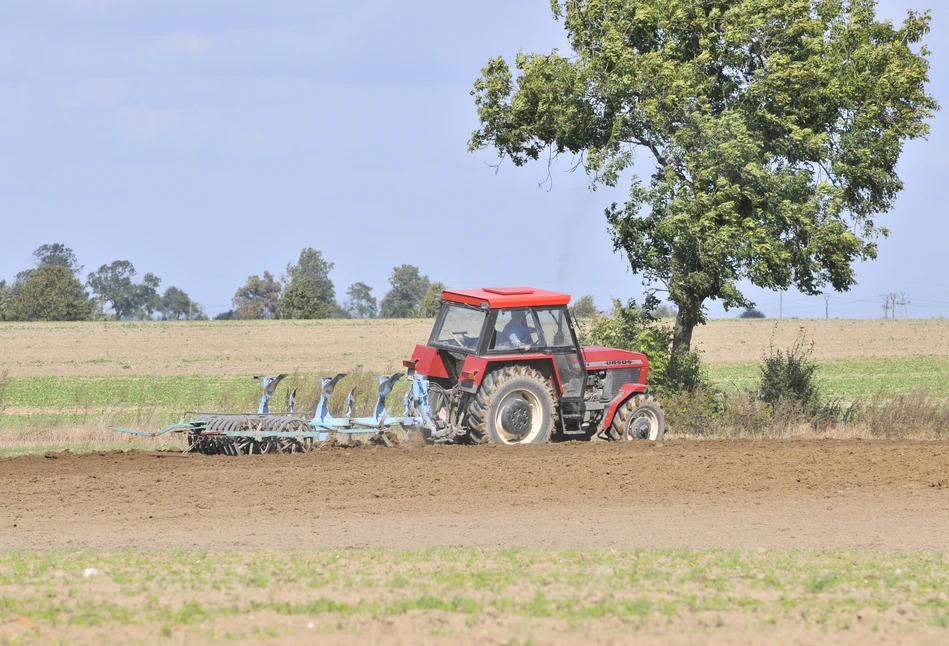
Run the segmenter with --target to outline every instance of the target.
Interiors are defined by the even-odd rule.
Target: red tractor
[[[662,439],[665,415],[656,399],[647,392],[648,359],[644,354],[603,347],[580,347],[568,308],[570,295],[526,287],[444,291],[438,316],[427,345],[418,345],[406,366],[428,381],[428,406],[436,430],[426,429],[427,441],[523,444],[575,439],[602,440]]]

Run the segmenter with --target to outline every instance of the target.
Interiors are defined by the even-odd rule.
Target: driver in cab
[[[527,319],[527,312],[523,310],[514,310],[511,314],[512,318],[504,327],[497,337],[497,348],[528,349],[532,346],[532,330],[529,325]]]

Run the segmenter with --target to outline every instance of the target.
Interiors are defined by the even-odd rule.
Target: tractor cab
[[[609,426],[619,406],[636,393],[644,393],[648,362],[643,354],[606,348],[581,348],[567,307],[571,295],[526,287],[447,290],[442,294],[442,304],[427,344],[417,346],[411,360],[405,363],[429,380],[433,408],[453,435],[469,433],[476,437],[513,444],[548,440],[554,431],[560,436],[591,436]],[[520,384],[500,403],[496,392],[513,380]],[[661,418],[650,434],[661,437]]]

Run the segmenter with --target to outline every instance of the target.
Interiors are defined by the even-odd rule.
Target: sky
[[[149,271],[185,291],[212,316],[231,308],[231,296],[252,274],[283,273],[306,246],[318,249],[330,263],[339,301],[357,280],[369,284],[381,300],[393,267],[412,263],[430,278],[456,288],[524,284],[593,297],[603,309],[614,299],[643,298],[641,282],[613,247],[602,210],[612,202],[626,200],[628,185],[589,191],[588,177],[560,165],[546,184],[547,164],[493,168],[494,152],[467,153],[467,141],[478,123],[470,88],[489,57],[567,47],[562,25],[551,18],[549,0],[361,0],[354,3],[290,0],[2,0],[0,18],[0,280],[32,266],[33,249],[57,241],[74,249],[87,273],[120,258],[132,261],[140,276]],[[898,170],[906,185],[893,210],[877,219],[892,235],[880,241],[878,261],[859,264],[856,287],[826,299],[789,291],[783,295],[783,317],[880,318],[883,314],[882,293],[906,294],[900,315],[923,318],[949,316],[949,283],[944,279],[949,222],[943,211],[949,158],[948,112],[932,119],[930,139],[907,144]],[[949,107],[949,13],[941,0],[879,0],[878,16],[900,22],[908,9],[932,9],[930,93]],[[768,317],[779,316],[779,294],[741,285]],[[711,317],[738,315],[709,302]]]

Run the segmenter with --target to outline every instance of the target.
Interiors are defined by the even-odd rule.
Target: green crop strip
[[[880,393],[889,396],[904,394],[923,389],[932,397],[949,398],[949,356],[940,356],[920,355],[888,358],[882,357],[814,361],[818,366],[818,380],[827,397],[851,401],[868,399]],[[760,362],[735,364],[712,364],[707,367],[712,383],[728,392],[754,389],[760,374]]]
[[[322,549],[306,551],[133,551],[19,552],[0,554],[0,624],[25,618],[43,627],[144,625],[161,635],[174,627],[202,625],[220,619],[242,619],[265,610],[278,615],[391,617],[413,612],[461,615],[477,620],[487,611],[528,619],[555,619],[580,624],[613,616],[633,628],[659,625],[674,631],[684,616],[711,617],[762,628],[792,618],[823,629],[847,627],[859,613],[882,617],[897,608],[917,625],[944,627],[949,621],[949,604],[943,592],[949,587],[949,567],[942,553],[909,553],[838,551],[639,549],[613,550],[469,549],[435,548],[415,550]]]

